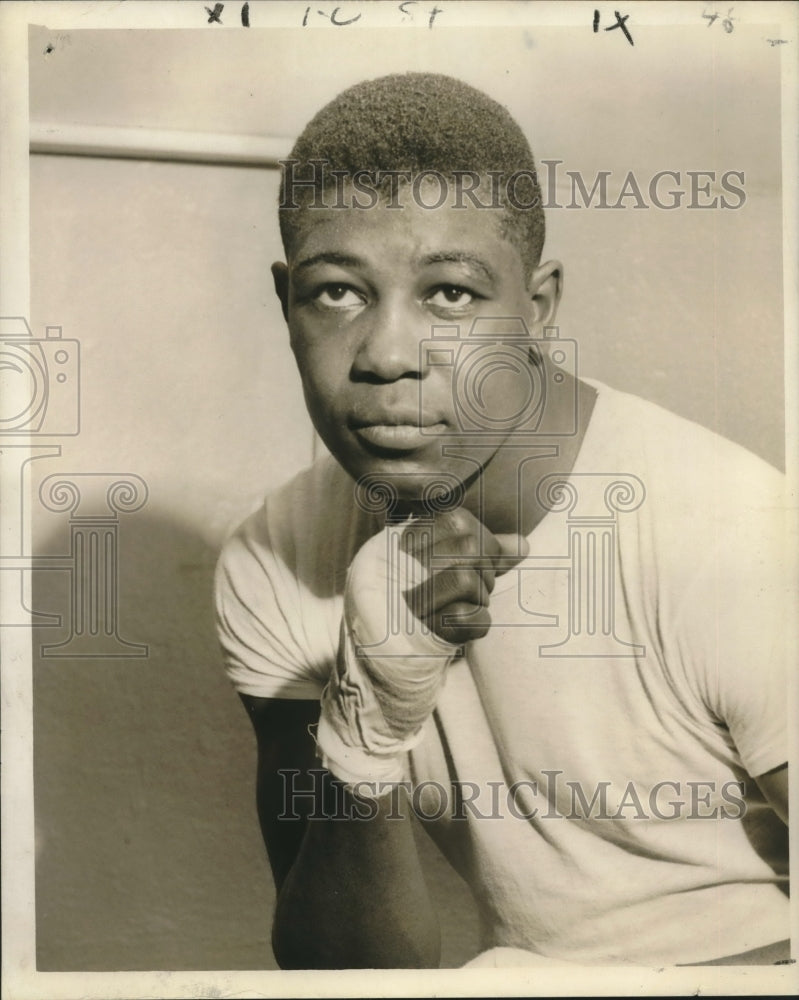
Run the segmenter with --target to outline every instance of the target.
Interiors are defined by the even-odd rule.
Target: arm
[[[479,564],[481,526],[471,514],[461,511],[438,516],[433,538],[413,527],[389,526],[362,546],[350,567],[345,589],[340,648],[321,702],[243,698],[259,737],[258,802],[260,820],[278,892],[272,940],[277,961],[283,968],[438,967],[439,931],[419,865],[407,794],[400,786],[382,796],[379,781],[402,782],[404,754],[418,742],[423,724],[433,710],[447,667],[463,642],[484,635],[489,626],[488,599],[496,575],[521,558],[519,538],[486,535],[482,541],[490,564]],[[405,624],[395,631],[388,627],[387,611],[392,605],[397,586],[417,619],[429,628]],[[409,554],[408,559],[395,557],[394,540]],[[285,801],[287,784],[296,790],[290,805]],[[307,729],[318,721],[316,741]],[[283,813],[304,815],[302,819],[280,818]],[[317,798],[306,794],[316,785]]]
[[[788,764],[786,763],[759,776],[755,780],[768,803],[786,825],[788,824],[789,804],[789,775]]]
[[[440,950],[439,928],[419,865],[406,795],[402,791],[399,805],[394,795],[368,802],[356,801],[326,772],[320,772],[308,726],[319,719],[319,703],[242,697],[258,738],[257,798],[259,818],[278,892],[272,943],[281,968],[438,967]],[[311,797],[295,794],[288,803],[286,789],[305,790],[315,787],[320,795],[316,805]],[[278,818],[283,813],[303,816],[299,819]],[[315,810],[328,818],[306,818]],[[300,771],[284,780],[283,770]],[[356,818],[330,818],[349,814]]]

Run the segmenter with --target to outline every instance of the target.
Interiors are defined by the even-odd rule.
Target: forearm
[[[281,968],[438,967],[440,956],[439,929],[419,863],[407,794],[404,790],[367,802],[355,798],[338,786],[339,802],[330,802],[326,818],[309,819],[298,855],[280,888],[273,927],[273,949]]]
[[[270,720],[262,718],[259,787],[261,823],[278,889],[272,947],[283,968],[438,967],[440,952],[439,931],[420,868],[407,792],[360,799],[348,793],[373,783],[402,781],[406,756],[421,741],[424,722],[431,716],[447,670],[464,642],[485,634],[489,624],[486,601],[500,568],[469,567],[472,560],[519,558],[524,539],[486,538],[481,524],[466,511],[440,513],[434,540],[414,524],[389,524],[361,546],[347,573],[338,654],[317,709],[314,745],[302,735],[314,725],[308,705],[295,713],[283,708]],[[290,830],[276,815],[279,776],[319,773],[316,762],[337,780],[323,782],[329,807],[320,819],[304,810],[304,826]],[[408,612],[399,631],[386,618],[399,593],[404,596]],[[337,789],[354,816],[338,819]],[[461,629],[448,620],[466,617]],[[443,570],[432,562],[434,556],[445,561]]]

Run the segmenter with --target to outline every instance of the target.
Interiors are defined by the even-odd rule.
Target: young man
[[[781,476],[743,449],[643,401],[575,376],[572,343],[553,327],[562,285],[561,264],[541,261],[544,225],[532,153],[507,110],[465,84],[437,75],[408,74],[363,83],[341,94],[309,123],[284,167],[280,220],[287,261],[272,268],[313,423],[331,453],[273,495],[225,545],[216,580],[219,629],[229,673],[255,724],[259,745],[258,811],[278,891],[273,940],[282,967],[437,966],[439,937],[415,848],[412,825],[420,818],[476,894],[485,946],[572,962],[664,964],[783,959],[787,953],[787,752],[780,531]]]

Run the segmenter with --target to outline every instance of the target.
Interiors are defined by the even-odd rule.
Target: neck
[[[564,373],[564,387],[574,390],[560,393],[554,405],[563,411],[551,410],[546,414],[549,426],[569,428],[575,423],[575,400],[576,404],[576,433],[562,435],[536,434],[522,437],[510,435],[506,438],[477,476],[468,484],[464,504],[493,533],[514,533],[528,536],[548,512],[537,500],[537,486],[545,477],[554,474],[567,476],[572,470],[586,432],[596,398],[596,392],[592,387]]]

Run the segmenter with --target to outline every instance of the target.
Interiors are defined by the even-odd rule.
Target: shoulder
[[[215,582],[216,629],[225,655],[228,674],[239,692],[260,697],[310,698],[318,695],[335,654],[342,592],[349,562],[371,529],[367,518],[354,502],[352,482],[331,457],[325,457],[270,494],[259,508],[242,522],[225,544],[218,561]]]
[[[636,501],[615,513],[621,547],[629,554],[634,551],[649,577],[657,578],[659,589],[671,586],[676,600],[698,581],[729,589],[751,578],[756,566],[765,591],[780,586],[782,580],[788,501],[784,475],[752,452],[702,426],[653,403],[599,384],[594,423],[586,464],[592,474],[611,473],[622,482],[634,482]]]
[[[689,687],[714,716],[731,726],[746,764],[755,774],[784,760],[780,703],[784,701],[786,655],[781,643],[789,622],[785,596],[791,587],[787,521],[789,506],[785,477],[777,469],[738,444],[648,401],[599,385],[596,430],[602,434],[595,453],[596,462],[615,463],[614,471],[634,473],[642,484],[646,497],[632,517],[620,512],[617,519],[621,572],[627,575],[624,598],[641,608],[641,621],[662,653],[656,661],[680,692]],[[755,741],[743,732],[754,718],[758,748],[766,746],[773,736],[776,758],[756,756]]]
[[[219,562],[221,567],[231,569],[245,557],[265,569],[267,563],[278,560],[288,568],[295,568],[311,553],[318,553],[328,548],[330,540],[352,530],[352,523],[360,520],[360,512],[354,503],[352,480],[331,456],[326,455],[267,495],[263,503],[238,526],[223,547]]]
[[[273,591],[277,602],[305,609],[309,614],[319,605],[341,596],[349,565],[360,547],[378,528],[375,518],[355,503],[354,482],[330,455],[326,455],[267,496],[262,505],[243,521],[223,546],[216,569],[216,592],[234,597],[235,603],[253,611],[263,604],[265,589]]]
[[[637,468],[647,480],[647,491],[668,495],[670,501],[681,508],[707,506],[708,510],[719,510],[725,518],[738,509],[745,510],[774,503],[781,504],[785,485],[784,475],[760,457],[738,444],[699,424],[640,397],[592,381],[598,393],[596,430],[601,438],[599,453],[605,458],[610,441],[615,461],[630,464],[632,472]]]

